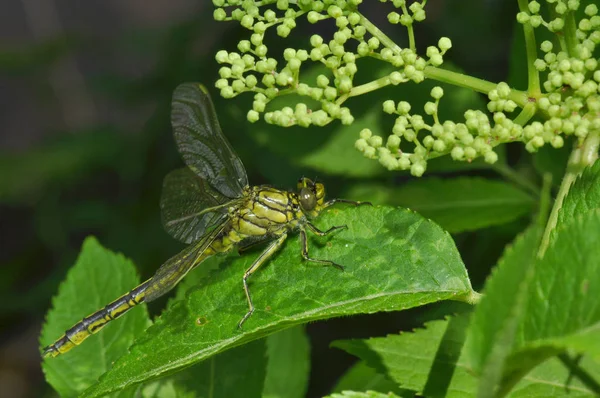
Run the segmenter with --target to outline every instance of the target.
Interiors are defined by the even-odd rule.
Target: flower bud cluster
[[[585,17],[574,23],[576,43],[543,41],[540,46],[543,57],[536,60],[533,66],[542,74],[544,94],[537,102],[537,106],[548,116],[545,122],[535,122],[523,128],[527,151],[533,152],[548,143],[555,147],[563,146],[563,135],[574,135],[583,140],[590,130],[600,130],[600,70],[598,70],[598,59],[593,55],[600,43],[600,18],[597,5],[591,4],[584,8]],[[540,14],[540,5],[536,0],[529,3],[529,12],[522,12],[517,15],[517,19],[520,23],[529,24],[535,28],[542,26],[562,37],[570,33],[564,31],[570,15],[580,8],[580,2],[575,0],[555,0],[547,2],[554,12],[555,18],[549,21],[544,20]]]
[[[424,111],[434,121],[428,125],[421,115],[411,113],[411,105],[405,101],[395,102],[389,99],[383,103],[383,112],[397,115],[392,133],[385,142],[383,138],[372,133],[371,129],[363,129],[360,133],[360,137],[355,143],[355,147],[367,157],[373,159],[378,159],[383,166],[390,170],[409,170],[413,176],[420,176],[426,171],[427,160],[448,154],[456,161],[471,161],[480,156],[488,163],[493,164],[499,159],[493,148],[501,143],[524,140],[525,131],[523,127],[515,123],[503,113],[513,111],[515,107],[507,98],[510,94],[510,89],[506,83],[501,83],[489,94],[493,117],[492,121],[487,114],[477,110],[467,110],[464,115],[465,119],[464,123],[456,123],[452,121],[440,121],[437,113],[440,100],[444,93],[441,87],[434,87],[431,92],[432,101],[428,101],[424,106]]]
[[[379,83],[372,82],[372,89],[354,91],[354,77],[358,71],[357,60],[363,57],[372,57],[389,63],[395,67],[382,84],[396,85],[407,81],[420,82],[425,78],[423,71],[427,65],[440,66],[443,61],[443,54],[452,47],[449,39],[443,37],[437,45],[427,48],[427,58],[419,57],[414,50],[387,46],[367,30],[364,18],[356,9],[363,0],[300,0],[293,2],[282,0],[258,3],[253,1],[231,0],[212,0],[215,6],[214,19],[224,21],[237,21],[251,32],[249,40],[243,40],[238,43],[238,52],[219,51],[216,55],[217,62],[223,66],[219,69],[220,79],[215,83],[224,98],[231,98],[243,92],[255,92],[253,107],[246,115],[250,123],[259,120],[262,113],[266,122],[283,126],[299,125],[304,127],[325,125],[336,119],[347,125],[353,123],[354,118],[349,108],[342,106],[348,98],[379,87]],[[287,38],[299,17],[305,17],[311,24],[327,19],[334,21],[338,29],[329,40],[318,34],[312,35],[306,49],[285,48],[282,61],[271,57],[264,41],[266,29],[275,28],[279,36]],[[413,2],[408,7],[405,0],[393,0],[393,4],[402,13],[393,12],[388,15],[388,20],[393,24],[399,23],[412,29],[412,24],[426,18],[422,2]],[[304,103],[267,112],[269,102],[280,95],[296,94],[320,103],[320,109],[311,109]],[[317,76],[316,81],[306,81],[301,78],[302,70],[306,68],[306,63],[316,63],[324,65],[329,71]]]

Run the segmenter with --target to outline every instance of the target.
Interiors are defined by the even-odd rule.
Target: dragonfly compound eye
[[[316,206],[317,202],[317,199],[313,191],[307,188],[302,188],[299,195],[300,202],[301,206],[304,211],[309,211],[313,210]]]

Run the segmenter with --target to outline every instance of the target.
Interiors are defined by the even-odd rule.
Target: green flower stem
[[[375,25],[368,20],[364,15],[357,11],[356,11],[360,16],[360,22],[365,28],[365,29],[375,37],[377,37],[382,44],[386,47],[392,50],[396,55],[400,55],[402,48],[399,46],[391,39],[386,35]]]
[[[425,77],[458,86],[468,88],[482,93],[487,94],[496,88],[496,83],[477,78],[467,75],[438,68],[431,66],[427,66],[424,71]],[[398,55],[403,49],[371,22],[363,15],[359,13],[361,19],[361,23],[366,29],[370,33],[375,37],[377,37],[382,44]],[[528,97],[525,92],[516,90],[511,90],[509,98],[522,108],[528,103]]]
[[[569,158],[567,166],[567,171],[562,181],[543,235],[538,252],[538,258],[543,256],[549,244],[551,232],[556,228],[559,210],[562,206],[564,199],[573,183],[586,167],[592,165],[598,158],[598,151],[600,147],[600,131],[590,131],[583,144],[575,143],[575,146]]]
[[[530,119],[535,115],[537,109],[535,103],[531,102],[530,102],[525,105],[520,113],[514,120],[515,123],[521,125],[521,126],[525,126]]]
[[[577,46],[578,42],[576,35],[577,25],[575,18],[574,12],[568,12],[563,18],[565,22],[564,28],[562,32],[565,40],[567,54],[570,56],[576,56],[575,51],[575,47]]]
[[[534,63],[537,57],[537,47],[535,35],[533,27],[528,23],[522,24],[524,34],[527,60],[528,80],[528,84],[527,91],[531,97],[538,98],[541,94],[541,90],[539,73],[534,66]],[[528,12],[528,0],[518,0],[519,8],[521,12]]]
[[[416,46],[414,34],[414,30],[412,24],[406,26],[408,34],[409,40],[409,45],[410,49],[414,51],[416,54]],[[406,3],[403,3],[401,7],[404,14],[408,16],[409,14],[410,16],[407,6],[406,8]]]
[[[496,83],[455,72],[431,66],[427,66],[424,71],[425,76],[428,78],[447,83],[457,86],[466,88],[486,94],[493,90],[497,87]],[[523,108],[528,102],[528,97],[526,92],[512,89],[508,99],[513,100],[519,107]]]
[[[373,91],[391,84],[389,76],[385,76],[380,78],[364,84],[357,86],[353,87],[346,97],[352,97],[357,96]]]

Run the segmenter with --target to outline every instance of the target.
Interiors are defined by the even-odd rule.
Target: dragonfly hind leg
[[[246,296],[248,303],[249,310],[240,321],[238,324],[238,328],[241,328],[243,324],[253,313],[255,309],[251,297],[249,290],[247,281],[250,276],[274,254],[280,249],[287,237],[287,234],[283,234],[275,240],[269,244],[270,245],[266,248],[246,271],[243,277],[243,285]]]
[[[329,260],[315,259],[310,257],[308,251],[308,241],[305,228],[301,226],[300,231],[301,246],[302,246],[301,250],[302,257],[307,261],[320,264],[332,266],[342,271],[344,270],[344,267],[341,265]],[[346,229],[348,227],[346,225],[338,226],[334,226],[330,228],[326,231],[321,231],[313,225],[310,222],[305,225],[314,233],[319,236],[323,236],[328,234],[336,230],[342,229]]]

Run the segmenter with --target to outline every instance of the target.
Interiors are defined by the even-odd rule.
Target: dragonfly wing
[[[157,271],[150,281],[145,293],[146,301],[151,301],[165,294],[178,284],[187,274],[193,268],[206,258],[205,253],[209,246],[228,225],[228,219],[223,217],[218,226],[203,236],[199,241],[194,244],[189,246],[181,252],[167,260]]]
[[[247,174],[241,161],[235,153],[223,134],[218,121],[215,110],[207,90],[204,86],[196,83],[184,83],[177,87],[173,95],[171,121],[176,143],[184,161],[193,172],[209,182],[213,188],[228,198],[236,198],[242,195],[244,187],[248,185]]]
[[[237,200],[232,200],[215,191],[207,181],[196,175],[188,167],[172,171],[164,179],[160,206],[163,225],[166,231],[175,238],[185,243],[192,243],[200,239],[205,232],[221,220],[223,216],[227,214],[228,207],[235,204]]]

